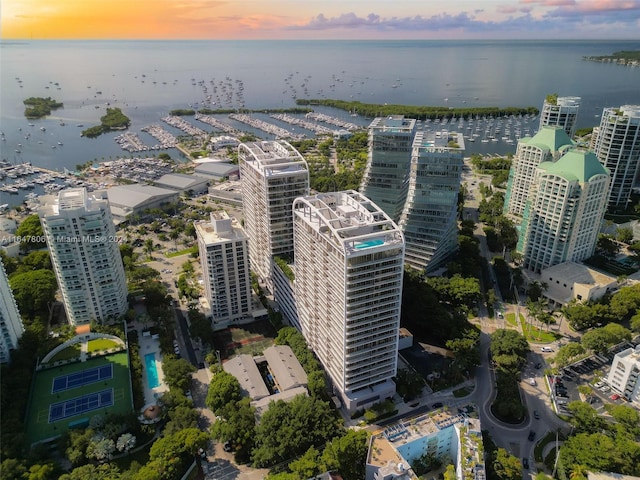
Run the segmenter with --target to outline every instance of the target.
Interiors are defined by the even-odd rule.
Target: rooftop
[[[201,177],[192,175],[176,173],[169,173],[171,174],[166,174],[156,180],[156,184],[162,187],[164,186],[182,190],[186,190],[204,185],[209,182]]]
[[[223,369],[238,379],[243,393],[253,399],[260,399],[269,396],[270,393],[264,382],[256,364],[252,356],[247,354],[241,354],[223,363]]]
[[[575,145],[574,144],[569,137],[563,127],[557,126],[543,126],[534,136],[521,139],[520,142],[536,146],[542,149],[550,150],[552,152],[558,151],[563,147]]]
[[[257,169],[262,171],[265,176],[269,176],[281,174],[290,174],[296,172],[308,172],[307,164],[302,156],[292,145],[285,141],[260,141],[240,144],[239,149],[239,156],[243,158],[247,163]]]
[[[384,132],[396,132],[411,133],[415,128],[417,121],[414,119],[410,119],[406,118],[402,115],[392,115],[384,117],[378,117],[373,120],[368,128]]]
[[[228,163],[210,162],[198,164],[195,168],[194,173],[203,173],[223,176],[228,175],[239,169],[238,165]]]
[[[548,173],[557,175],[570,181],[575,180],[581,183],[589,182],[594,176],[601,175],[609,176],[609,170],[600,163],[594,152],[582,149],[571,149],[564,154],[560,159],[555,162],[544,162],[540,164],[540,168],[546,170]]]
[[[112,206],[127,207],[133,209],[140,205],[150,201],[166,197],[176,196],[176,191],[149,185],[137,184],[116,186],[108,189],[107,193],[109,201]]]
[[[274,376],[280,391],[285,391],[297,387],[307,385],[308,380],[307,375],[290,347],[286,345],[275,345],[264,350],[263,354]]]
[[[199,238],[202,238],[205,244],[214,244],[220,242],[231,240],[243,240],[247,238],[245,233],[240,224],[234,217],[230,217],[225,211],[216,211],[211,213],[209,221],[201,221],[194,224]]]

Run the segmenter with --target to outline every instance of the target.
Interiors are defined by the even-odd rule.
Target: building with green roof
[[[515,217],[517,223],[522,218],[533,180],[536,174],[537,168],[542,162],[554,162],[569,148],[575,145],[561,126],[544,126],[532,137],[526,137],[519,140],[509,176],[505,198],[504,213]]]
[[[522,219],[521,232],[517,249],[523,256],[523,264],[525,268],[538,273],[545,268],[569,261],[579,262],[593,255],[607,204],[607,197],[611,180],[608,169],[601,165],[595,153],[582,149],[571,149],[555,162],[543,162],[538,166]]]

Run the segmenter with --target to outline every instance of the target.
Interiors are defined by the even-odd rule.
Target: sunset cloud
[[[126,38],[170,39],[281,38],[285,39],[334,38],[610,38],[640,38],[640,0],[482,0],[453,0],[445,2],[430,0],[349,0],[258,0],[56,0],[50,3],[39,0],[1,0],[0,5],[1,38],[56,38],[113,39]]]

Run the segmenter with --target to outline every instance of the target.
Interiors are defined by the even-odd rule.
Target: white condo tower
[[[87,324],[93,321],[103,322],[109,319],[114,319],[126,313],[128,307],[127,296],[128,291],[123,263],[120,255],[119,244],[105,191],[89,193],[83,188],[74,188],[60,191],[56,196],[43,197],[43,205],[38,211],[48,246],[69,322],[73,325]]]
[[[404,238],[398,226],[377,206],[358,192],[346,191],[335,193],[326,193],[297,199],[294,204],[295,272],[295,293],[301,330],[309,345],[317,355],[331,379],[335,391],[350,411],[370,406],[395,394],[394,378],[397,368],[397,355],[404,262]]]

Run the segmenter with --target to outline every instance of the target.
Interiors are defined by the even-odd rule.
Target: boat
[[[57,143],[58,145],[62,145],[64,144],[60,141],[58,141]]]
[[[44,127],[40,127],[40,130],[44,132],[45,130],[46,132],[46,128]]]

